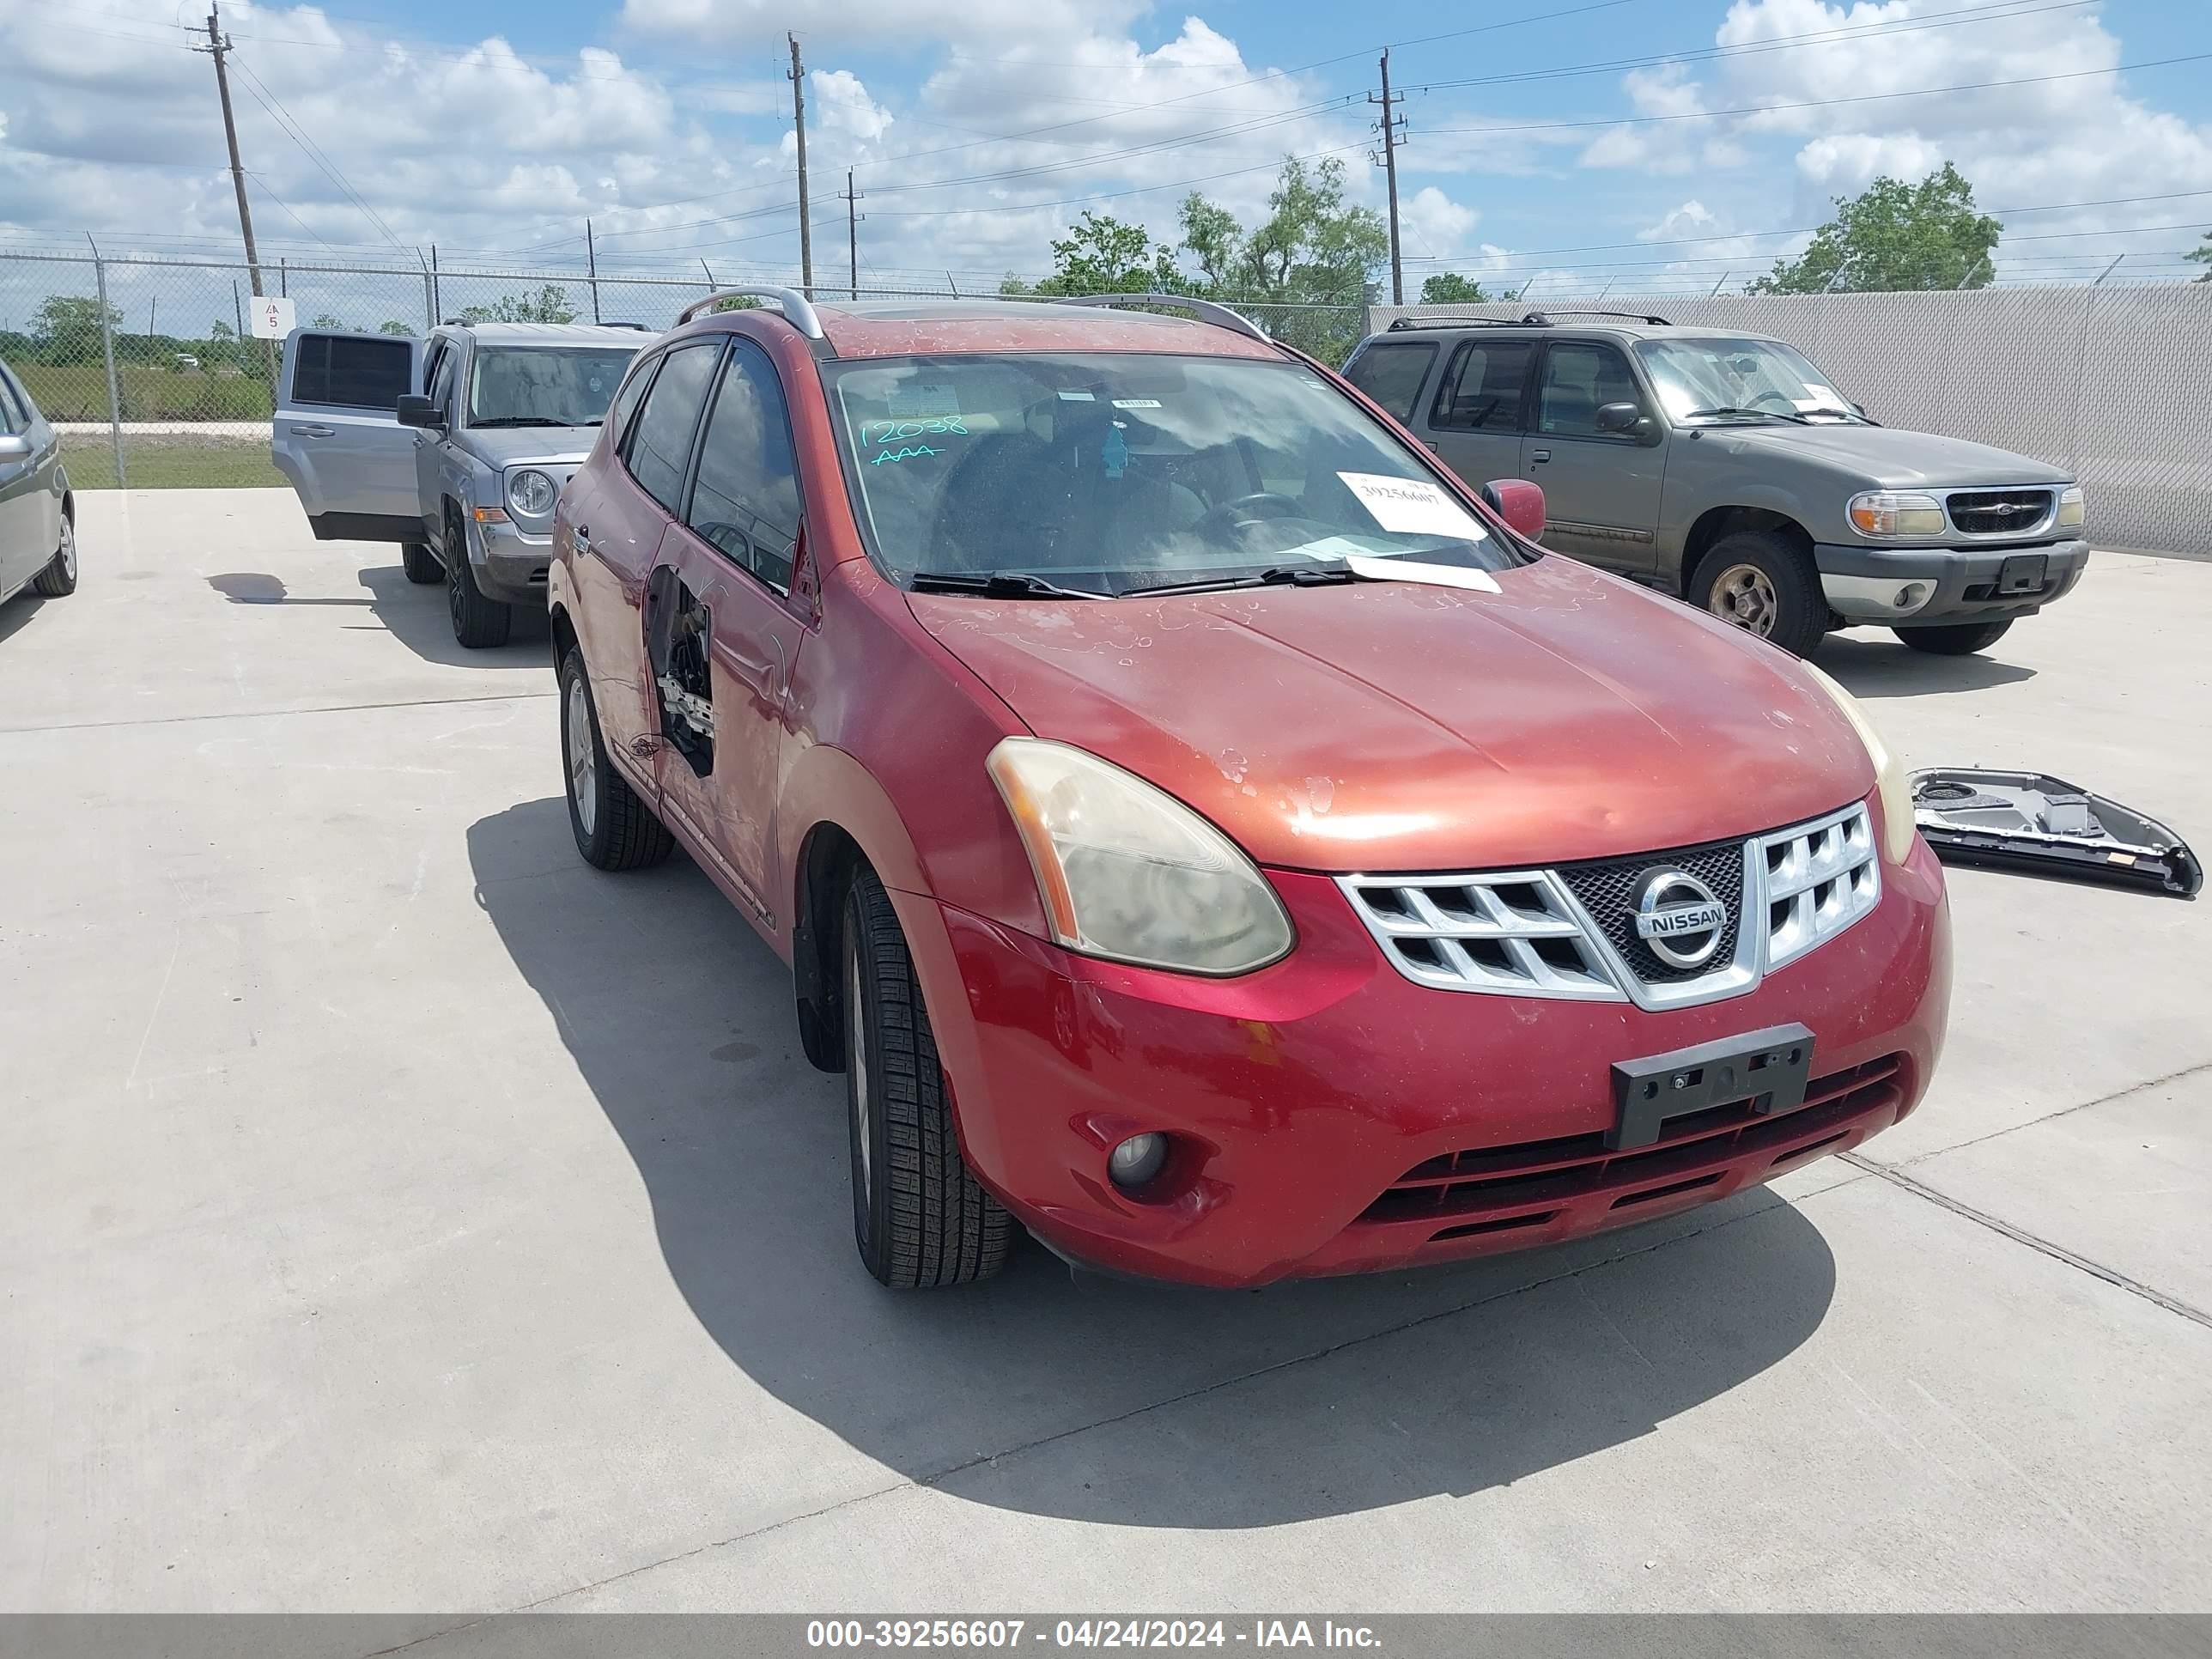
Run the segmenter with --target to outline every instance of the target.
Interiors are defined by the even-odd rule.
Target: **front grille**
[[[1744,843],[1735,840],[1698,847],[1559,867],[1559,874],[1619,954],[1645,984],[1670,984],[1696,979],[1728,967],[1735,960],[1739,922],[1744,902]],[[1633,911],[1645,879],[1659,871],[1679,870],[1702,882],[1725,907],[1729,914],[1718,945],[1706,962],[1686,969],[1664,962],[1635,931]]]
[[[1729,1164],[1761,1150],[1775,1149],[1778,1156],[1760,1172],[1768,1176],[1832,1146],[1848,1134],[1858,1119],[1898,1105],[1900,1057],[1893,1054],[1809,1081],[1803,1106],[1785,1114],[1759,1115],[1747,1098],[1666,1122],[1657,1144],[1629,1151],[1608,1151],[1602,1132],[1464,1151],[1428,1158],[1391,1185],[1358,1218],[1367,1224],[1437,1223],[1435,1240],[1541,1225],[1570,1202],[1611,1193],[1609,1210],[1625,1210],[1718,1182]]]
[[[1870,817],[1863,803],[1842,814],[1791,832],[1765,838],[1759,844],[1765,866],[1762,884],[1768,928],[1765,960],[1769,970],[1792,961],[1873,910],[1880,898],[1880,865],[1872,840]]]
[[[1814,821],[1758,836],[1536,870],[1337,877],[1338,884],[1388,960],[1403,976],[1431,989],[1637,1003],[1650,1009],[1680,1007],[1748,990],[1770,969],[1796,958],[1871,912],[1880,898],[1879,867],[1868,806],[1862,801]],[[1726,912],[1713,951],[1695,967],[1680,967],[1657,954],[1636,929],[1637,902],[1650,877],[1676,871],[1703,883]]]
[[[2052,513],[2053,492],[2047,489],[2016,489],[1951,492],[1946,502],[1952,526],[1959,533],[1974,536],[2019,536],[2031,534],[2039,530]]]

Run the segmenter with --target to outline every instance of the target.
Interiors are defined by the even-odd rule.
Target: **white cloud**
[[[1079,37],[1094,29],[1121,27],[1146,9],[1142,0],[963,0],[963,3],[938,7],[860,6],[836,0],[623,0],[621,21],[642,33],[719,42],[759,40],[781,44],[783,32],[796,31],[804,46],[890,40],[1003,42]]]

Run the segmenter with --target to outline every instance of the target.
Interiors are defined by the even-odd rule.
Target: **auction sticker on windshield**
[[[1351,489],[1381,529],[1395,533],[1444,535],[1468,541],[1482,541],[1487,535],[1478,520],[1436,484],[1421,480],[1362,472],[1340,471],[1337,476]]]

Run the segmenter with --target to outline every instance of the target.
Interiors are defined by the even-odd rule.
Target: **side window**
[[[658,354],[641,357],[619,389],[604,423],[611,434],[610,441],[617,453],[623,453],[630,420],[653,378],[659,361]]]
[[[304,335],[301,339],[292,387],[295,402],[392,412],[398,397],[409,391],[413,360],[410,344],[397,338],[353,338],[328,335]]]
[[[1620,435],[1601,432],[1596,422],[1596,410],[1610,403],[1642,403],[1635,381],[1623,355],[1614,348],[1599,343],[1567,342],[1551,344],[1547,350],[1539,392],[1537,430],[1558,436],[1601,437],[1627,442]]]
[[[672,515],[678,515],[682,486],[711,374],[720,352],[719,341],[704,341],[670,350],[638,416],[629,457],[629,471],[639,485]]]
[[[1350,382],[1401,422],[1408,421],[1437,349],[1433,342],[1378,343],[1360,352],[1346,374]]]
[[[428,383],[427,391],[434,407],[451,418],[451,396],[460,353],[457,347],[447,343],[439,349]]]
[[[750,343],[735,343],[705,429],[687,521],[697,534],[779,592],[788,590],[800,511],[795,456],[785,402],[773,364]]]
[[[14,384],[11,373],[0,368],[0,433],[20,434],[27,430],[29,423],[28,409]]]
[[[1511,432],[1519,428],[1522,392],[1534,346],[1529,342],[1469,340],[1457,347],[1439,388],[1431,416],[1431,425],[1455,430]]]

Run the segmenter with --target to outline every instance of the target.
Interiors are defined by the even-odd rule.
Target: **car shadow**
[[[3,645],[37,616],[47,603],[45,597],[27,590],[0,604],[0,645]]]
[[[549,620],[541,606],[517,605],[508,642],[502,647],[470,650],[455,641],[443,586],[410,583],[400,565],[364,568],[356,574],[365,596],[323,597],[292,594],[282,577],[265,572],[225,572],[205,578],[209,586],[234,605],[358,609],[368,612],[374,621],[340,625],[348,629],[381,629],[428,662],[471,668],[544,670],[550,640]]]
[[[576,860],[562,799],[526,801],[472,824],[466,836],[478,901],[643,1178],[663,1258],[693,1316],[732,1364],[777,1399],[907,1477],[1000,1508],[1134,1526],[1251,1528],[1504,1485],[1643,1435],[1775,1365],[1817,1330],[1832,1297],[1835,1264],[1819,1231],[1764,1191],[1597,1239],[1445,1269],[1289,1284],[1237,1295],[1077,1276],[1028,1241],[1000,1279],[951,1291],[892,1294],[866,1277],[851,1240],[843,1080],[815,1073],[798,1052],[787,969],[696,867],[679,856],[658,870],[610,877]]]
[[[1883,698],[1980,690],[2033,678],[2036,670],[1983,653],[1948,657],[1916,651],[1896,640],[1832,635],[1821,641],[1813,659],[1859,698]]]

